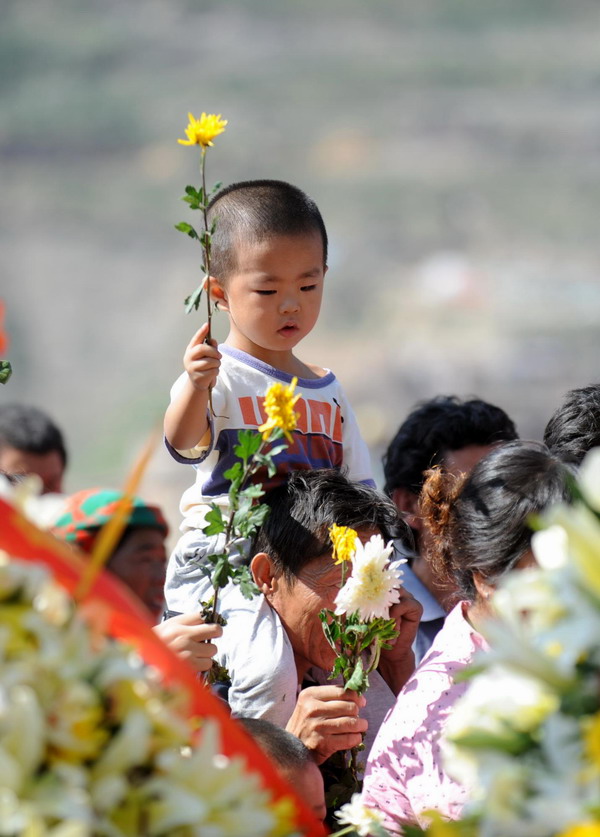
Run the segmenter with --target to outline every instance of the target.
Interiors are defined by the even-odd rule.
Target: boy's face
[[[314,327],[320,311],[326,267],[323,263],[323,242],[318,232],[293,236],[275,236],[259,242],[238,242],[236,249],[236,268],[222,286],[218,281],[213,284],[213,295],[219,302],[219,307],[230,314],[229,344],[269,363],[290,354],[293,349]]]
[[[291,768],[279,767],[280,771],[288,782],[312,810],[318,820],[323,821],[327,813],[325,798],[323,777],[316,763],[308,763],[302,768]]]

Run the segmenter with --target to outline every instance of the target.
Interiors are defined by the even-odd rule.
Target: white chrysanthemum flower
[[[360,837],[378,837],[378,835],[387,835],[388,833],[383,826],[383,814],[364,805],[361,794],[355,792],[350,801],[344,805],[334,814],[341,825],[348,825],[352,826]]]
[[[547,717],[558,709],[560,702],[558,694],[541,681],[514,671],[507,667],[496,666],[474,678],[465,694],[455,705],[446,723],[445,734],[449,739],[457,740],[480,733],[491,736],[498,742],[505,741],[508,748],[518,735],[536,732]]]
[[[600,522],[594,512],[581,503],[569,507],[561,506],[552,509],[545,517],[548,522],[562,527],[566,533],[568,540],[568,549],[571,561],[581,582],[596,598],[600,601],[600,563],[597,558],[600,551]]]
[[[29,474],[21,478],[14,486],[5,476],[0,475],[0,496],[20,511],[41,529],[49,529],[62,513],[68,498],[64,495],[55,493],[42,494],[42,479],[36,474]]]
[[[552,525],[545,529],[540,530],[533,533],[531,541],[531,547],[538,565],[545,569],[555,569],[567,565],[569,559],[568,546],[568,538],[567,533],[563,527],[558,525]]]
[[[187,826],[191,835],[217,834],[228,835],[244,834],[248,837],[261,837],[272,832],[277,825],[275,813],[268,805],[268,794],[261,786],[258,774],[248,774],[241,758],[227,758],[221,754],[218,728],[214,721],[207,721],[203,727],[200,743],[188,757],[174,750],[164,751],[158,756],[158,765],[162,774],[150,779],[144,787],[145,805],[151,834],[167,834]]]
[[[586,500],[595,511],[600,512],[600,448],[595,448],[587,453],[579,469],[577,478],[578,484]]]
[[[389,608],[400,600],[399,587],[401,582],[402,574],[398,567],[389,568],[389,560],[393,547],[391,540],[386,546],[381,535],[373,535],[365,545],[358,541],[352,562],[352,575],[340,590],[335,601],[336,606],[335,615],[358,613],[362,621],[368,621],[380,617],[385,619],[389,618]]]
[[[258,773],[250,772],[243,758],[222,756],[217,727],[206,722],[199,744],[194,744],[193,728],[180,709],[186,697],[164,687],[158,675],[119,642],[103,642],[76,615],[67,596],[50,581],[46,570],[37,566],[13,561],[0,554],[0,833],[84,837],[92,833],[132,835],[140,834],[139,810],[144,809],[148,834],[157,836],[185,831],[191,837],[262,837],[276,832],[285,836],[295,831],[295,811],[286,813],[273,799]]]

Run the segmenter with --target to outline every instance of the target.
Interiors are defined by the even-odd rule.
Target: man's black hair
[[[301,740],[291,733],[269,721],[262,719],[240,717],[236,718],[261,748],[278,767],[292,769],[302,769],[308,764],[316,764],[309,750]]]
[[[303,568],[313,560],[329,553],[332,548],[329,530],[333,524],[358,529],[377,529],[386,541],[393,538],[404,525],[400,520],[395,506],[375,488],[351,481],[342,473],[333,469],[293,472],[285,484],[268,493],[263,501],[270,507],[270,512],[255,538],[252,554],[263,552],[269,555],[277,568],[281,570],[289,583],[293,582]]]
[[[236,249],[239,241],[256,243],[275,236],[293,236],[319,233],[323,243],[323,265],[327,264],[328,241],[326,229],[320,212],[315,202],[300,189],[284,181],[272,180],[255,180],[235,183],[225,188],[216,195],[209,204],[208,217],[210,223],[216,222],[211,241],[211,274],[222,282],[236,269]]]
[[[499,442],[515,440],[518,436],[514,423],[502,409],[479,399],[462,401],[457,396],[440,396],[421,402],[415,407],[401,425],[383,457],[385,483],[384,490],[390,497],[396,488],[405,488],[418,496],[424,481],[423,473],[429,468],[440,463],[448,452],[458,450],[471,445],[489,445]]]
[[[563,402],[550,419],[544,431],[544,442],[553,453],[565,461],[580,465],[586,453],[593,448],[600,446],[600,384],[594,384],[585,387],[573,389],[567,393]]]
[[[61,457],[63,465],[67,465],[67,454],[62,433],[49,417],[42,411],[34,407],[18,404],[8,404],[0,406],[0,448],[9,447],[28,453],[37,454],[45,454],[56,451]]]

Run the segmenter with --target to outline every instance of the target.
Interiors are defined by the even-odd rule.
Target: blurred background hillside
[[[323,314],[315,331],[302,345],[301,357],[333,368],[349,393],[377,467],[384,446],[415,401],[440,393],[475,394],[505,407],[525,437],[537,437],[566,389],[598,380],[600,285],[598,227],[600,212],[600,7],[596,0],[507,0],[500,4],[469,0],[131,0],[3,0],[0,39],[0,156],[2,167],[1,282],[14,376],[0,392],[1,401],[24,401],[44,407],[66,431],[72,458],[67,487],[119,484],[150,429],[159,423],[187,341],[201,320],[184,314],[182,300],[199,282],[200,249],[172,228],[189,214],[180,198],[186,183],[197,183],[197,151],[179,147],[189,110],[221,113],[230,123],[208,158],[211,182],[271,176],[293,181],[316,198],[330,231],[331,256]],[[142,492],[164,503],[173,521],[179,496],[193,475],[158,451]]]

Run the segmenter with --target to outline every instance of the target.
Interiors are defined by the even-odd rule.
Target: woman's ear
[[[215,277],[211,276],[208,281],[211,299],[216,306],[217,304],[220,311],[228,311],[227,295],[224,287]]]
[[[475,585],[479,599],[484,601],[488,601],[495,590],[495,587],[491,584],[478,572],[473,572],[473,581]]]
[[[250,563],[250,569],[255,583],[259,589],[267,598],[277,591],[279,584],[278,580],[279,574],[276,569],[272,560],[267,553],[260,552],[253,557]]]

